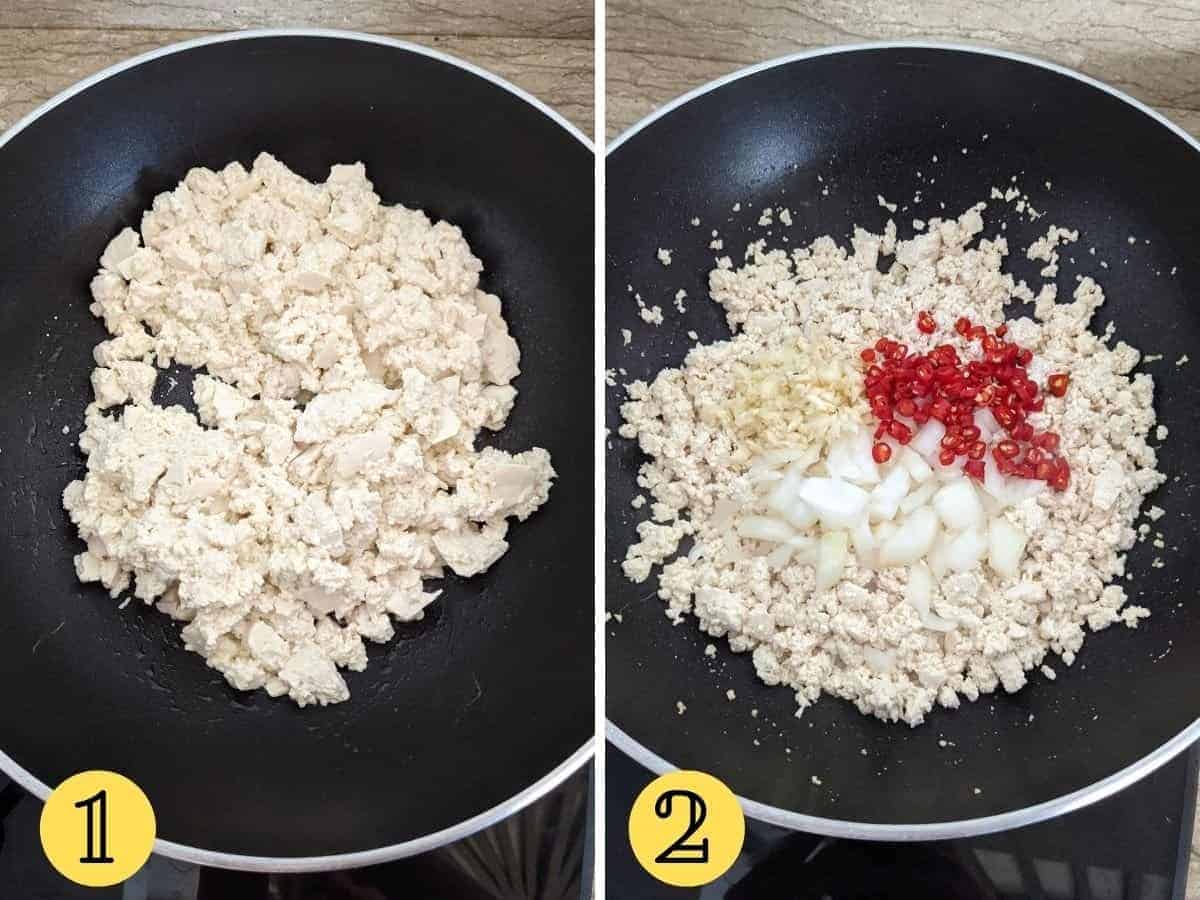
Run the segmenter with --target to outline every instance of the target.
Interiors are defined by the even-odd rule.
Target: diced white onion
[[[1002,430],[992,414],[990,409],[987,407],[975,410],[974,417],[975,426],[980,428],[981,438],[985,443],[990,441]]]
[[[989,539],[988,562],[990,567],[999,574],[1005,577],[1015,577],[1019,574],[1020,562],[1025,550],[1027,537],[1023,531],[1004,518],[1000,517],[991,521],[989,529]]]
[[[956,572],[965,572],[978,565],[988,551],[988,541],[986,536],[980,529],[968,529],[952,539],[947,546],[945,552],[945,562],[949,569]]]
[[[915,509],[928,503],[938,488],[939,482],[931,479],[922,484],[914,491],[906,496],[899,505],[900,513],[907,515]]]
[[[1006,504],[1008,494],[1006,477],[1000,473],[993,456],[989,452],[984,459],[984,470],[983,489],[1002,504]]]
[[[910,564],[924,557],[928,552],[938,534],[938,519],[933,510],[927,507],[922,507],[916,510],[903,521],[897,531],[881,544],[879,555],[880,564],[885,567]]]
[[[863,520],[850,531],[850,539],[859,562],[865,566],[874,567],[875,555],[877,548],[877,543],[868,523]]]
[[[792,557],[796,548],[789,543],[780,543],[766,557],[767,565],[773,570],[778,570],[786,566]]]
[[[926,565],[921,562],[916,562],[910,567],[904,595],[905,602],[914,607],[923,619],[929,612],[934,582],[932,574]]]
[[[897,461],[907,469],[914,482],[922,483],[933,477],[933,469],[919,454],[907,446],[901,446],[897,452]]]
[[[860,487],[835,478],[819,478],[805,478],[800,491],[800,498],[815,510],[824,526],[831,529],[851,528],[861,519],[865,511],[869,497],[868,493]]]
[[[818,550],[818,540],[814,537],[803,535],[797,535],[786,542],[794,549],[794,557],[798,562],[811,565],[816,563]]]
[[[750,516],[742,519],[738,524],[736,529],[739,536],[746,539],[777,543],[786,542],[794,536],[794,531],[788,524],[778,519],[760,516]]]
[[[982,526],[984,522],[984,511],[974,488],[966,477],[944,484],[932,497],[932,505],[941,520],[949,530],[958,531]]]
[[[1011,478],[1007,480],[1006,491],[1008,502],[1014,506],[1030,498],[1035,497],[1042,493],[1047,487],[1046,482],[1037,479],[1017,478]]]
[[[815,576],[816,580],[815,591],[819,594],[833,587],[840,581],[848,553],[848,534],[843,531],[831,531],[823,534],[820,540]]]
[[[869,508],[870,517],[875,521],[890,520],[894,518],[899,504],[908,492],[911,484],[911,477],[905,467],[898,465],[893,467],[883,481],[872,490]]]
[[[931,457],[936,458],[940,448],[940,443],[946,432],[946,428],[940,421],[930,418],[915,434],[909,445],[915,452],[927,459]]]

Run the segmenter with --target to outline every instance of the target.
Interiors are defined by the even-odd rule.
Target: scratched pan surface
[[[203,851],[304,861],[359,851],[410,852],[403,845],[488,811],[543,779],[587,744],[592,731],[591,472],[592,406],[592,153],[560,120],[480,73],[394,45],[344,37],[272,35],[211,43],[151,58],[88,87],[37,118],[0,148],[0,486],[0,683],[6,684],[0,730],[7,768],[51,786],[76,770],[116,768],[142,785],[156,808],[160,838]],[[366,672],[346,674],[351,700],[322,710],[232,689],[198,656],[183,650],[176,623],[137,602],[120,612],[103,590],[76,582],[71,559],[81,549],[58,499],[65,485],[85,470],[76,442],[88,396],[92,348],[106,333],[88,311],[88,284],[106,242],[194,166],[250,161],[264,148],[310,179],[323,180],[331,163],[362,160],[382,199],[424,209],[459,225],[485,266],[484,287],[500,295],[523,356],[518,400],[507,428],[488,441],[502,448],[547,447],[560,472],[547,506],[511,531],[509,554],[482,577],[446,580],[445,593],[420,624],[399,626],[396,640],[369,648]],[[174,372],[178,386],[160,377],[159,402],[190,401],[188,373]]]
[[[756,223],[763,206],[790,207],[794,225],[774,228],[768,243],[798,246],[826,233],[845,239],[855,223],[879,231],[888,217],[876,196],[904,206],[895,216],[902,237],[912,233],[912,219],[962,211],[1014,176],[1045,216],[1032,225],[1005,204],[992,203],[986,214],[990,236],[1006,221],[1011,247],[1023,248],[1052,222],[1081,229],[1080,243],[1065,250],[1058,284],[1069,292],[1076,272],[1097,276],[1110,297],[1096,324],[1115,321],[1119,337],[1164,360],[1143,365],[1158,381],[1156,407],[1170,434],[1159,456],[1170,481],[1149,499],[1169,511],[1160,524],[1170,549],[1140,543],[1130,554],[1129,594],[1153,613],[1135,632],[1119,626],[1090,637],[1073,668],[1058,664],[1055,684],[1035,671],[1026,690],[931,714],[918,729],[861,716],[848,702],[826,697],[797,720],[791,691],[758,682],[747,654],[733,655],[723,640],[713,661],[693,620],[672,628],[654,594],[657,569],[647,584],[629,584],[617,567],[642,515],[629,508],[641,455],[633,443],[613,437],[607,456],[607,605],[624,619],[607,628],[608,714],[619,743],[650,765],[705,769],[724,779],[762,817],[818,832],[915,839],[1007,827],[1098,797],[1180,749],[1200,711],[1200,610],[1194,600],[1197,584],[1196,459],[1200,457],[1196,378],[1175,360],[1200,346],[1200,272],[1194,251],[1200,236],[1200,156],[1195,145],[1131,103],[1073,76],[1014,59],[948,48],[875,47],[800,58],[745,75],[693,97],[628,135],[608,156],[608,366],[627,370],[622,383],[681,363],[693,329],[705,343],[729,336],[721,311],[706,298],[712,228],[736,262],[748,241],[767,235]],[[668,312],[660,327],[643,325],[626,284]],[[616,430],[620,390],[607,390],[607,425]],[[1033,283],[1034,265],[1015,252],[1010,268]],[[671,297],[681,287],[692,298],[682,316],[671,310]],[[669,268],[654,258],[658,247],[674,251]],[[634,334],[628,347],[619,336],[624,327]]]

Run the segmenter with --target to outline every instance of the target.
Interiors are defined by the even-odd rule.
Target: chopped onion
[[[974,488],[966,477],[944,484],[933,497],[932,505],[938,515],[949,530],[956,531],[981,527],[984,523],[984,511]]]
[[[793,529],[786,523],[778,519],[759,516],[751,516],[742,519],[738,524],[736,530],[739,536],[746,539],[777,543],[782,543],[791,539],[794,535]]]
[[[934,578],[929,568],[923,562],[917,562],[910,569],[904,597],[905,601],[916,609],[924,627],[938,631],[949,631],[955,628],[956,624],[937,615],[930,610],[934,591]]]
[[[936,539],[926,558],[927,563],[934,575],[938,578],[942,577],[950,570],[947,558],[947,552],[950,542],[949,536],[943,532]]]
[[[1046,489],[1046,482],[1037,479],[1017,478],[1012,478],[1007,480],[1006,494],[1009,504],[1016,505],[1030,498],[1037,496]]]
[[[939,451],[940,442],[946,433],[946,428],[941,422],[935,419],[929,419],[916,433],[909,445],[915,452],[926,458],[936,458]]]
[[[933,510],[927,507],[921,507],[908,516],[894,534],[881,544],[879,556],[880,564],[885,567],[910,564],[924,557],[928,552],[938,534],[938,519]]]
[[[831,531],[823,534],[820,539],[815,577],[816,577],[815,591],[819,594],[833,587],[840,581],[848,553],[848,534],[843,531]]]
[[[876,484],[880,479],[878,468],[871,454],[872,445],[870,432],[865,429],[858,429],[852,434],[844,437],[831,444],[825,459],[825,464],[831,477],[862,484]]]
[[[980,490],[979,495],[980,501],[988,518],[993,518],[1001,513],[1004,505],[985,490]]]
[[[934,582],[933,577],[929,569],[924,563],[916,562],[910,567],[904,595],[905,602],[914,607],[923,620],[929,611]]]
[[[804,535],[797,535],[786,542],[794,549],[794,558],[799,562],[812,565],[817,562],[818,542],[816,538]]]
[[[1008,494],[1007,487],[1008,479],[1000,473],[995,461],[991,454],[987,454],[984,460],[984,472],[983,489],[1002,504],[1006,503]]]
[[[857,482],[865,484],[874,484],[879,482],[880,476],[878,465],[875,463],[872,452],[873,444],[871,433],[868,429],[862,428],[855,433],[851,442],[852,456],[860,474]]]
[[[966,461],[966,457],[956,457],[954,461],[948,466],[943,466],[940,462],[934,467],[935,471],[935,478],[943,482],[951,481],[963,477],[963,468]]]
[[[875,521],[890,520],[895,517],[898,506],[909,490],[911,483],[911,478],[906,467],[898,465],[893,467],[884,480],[872,490],[869,508],[870,517]]]
[[[1001,575],[1007,577],[1015,577],[1019,574],[1020,562],[1025,550],[1027,538],[1024,532],[1004,518],[1000,517],[992,520],[989,529],[989,541],[988,562],[991,568]]]
[[[766,498],[765,504],[769,510],[782,516],[786,514],[799,499],[799,493],[803,480],[803,476],[789,472],[778,481]]]
[[[973,568],[982,560],[988,549],[988,539],[980,529],[969,529],[954,537],[945,548],[945,562],[949,569],[958,572],[964,572]]]
[[[891,538],[898,530],[898,526],[893,522],[889,521],[885,521],[877,525],[873,530],[876,541],[876,543],[881,545]]]
[[[917,508],[927,504],[938,488],[939,482],[930,479],[905,497],[899,505],[899,510],[902,514],[907,515]]]
[[[800,498],[815,510],[824,526],[832,529],[853,527],[863,517],[869,497],[868,493],[860,487],[835,478],[814,478],[805,478],[800,491]]]
[[[989,408],[986,407],[975,410],[974,417],[975,426],[980,429],[981,438],[984,442],[988,442],[1002,431],[1001,427],[995,419]]]
[[[875,555],[877,548],[877,542],[867,522],[863,521],[853,528],[850,533],[850,539],[860,563],[866,566],[874,567]]]
[[[783,479],[784,473],[774,469],[763,469],[759,468],[749,470],[747,476],[751,486],[758,490],[771,485]]]
[[[901,446],[897,452],[897,462],[906,468],[915,483],[923,483],[933,476],[933,470],[927,462],[917,453],[907,446]]]
[[[774,570],[782,569],[790,560],[794,553],[796,548],[789,543],[783,543],[778,545],[767,555],[766,560],[768,566]]]

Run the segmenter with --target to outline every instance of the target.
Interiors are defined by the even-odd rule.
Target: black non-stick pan
[[[1195,366],[1174,364],[1185,353],[1200,362],[1200,144],[1138,103],[1081,76],[1031,60],[965,48],[890,45],[841,48],[790,58],[745,72],[684,98],[625,135],[607,155],[607,365],[646,379],[682,361],[693,329],[705,343],[729,336],[721,309],[707,299],[710,230],[718,229],[736,263],[748,241],[767,235],[756,224],[762,207],[789,206],[795,225],[775,227],[768,244],[797,246],[828,233],[845,240],[855,224],[879,231],[891,214],[877,203],[878,194],[902,207],[894,214],[902,237],[912,234],[912,219],[957,213],[1016,180],[1044,217],[1032,223],[1007,204],[992,202],[987,212],[989,236],[1006,220],[1010,247],[1023,249],[1052,223],[1081,229],[1081,241],[1064,252],[1060,287],[1069,293],[1076,273],[1096,275],[1109,298],[1095,325],[1115,321],[1119,337],[1163,360],[1143,365],[1156,378],[1158,417],[1171,430],[1159,456],[1169,480],[1151,499],[1169,512],[1158,524],[1168,548],[1139,543],[1129,556],[1131,598],[1153,611],[1135,632],[1119,626],[1089,637],[1074,667],[1056,664],[1056,683],[1034,672],[1028,687],[1014,695],[989,695],[956,711],[938,710],[916,729],[862,716],[846,701],[826,697],[797,720],[792,692],[759,683],[747,654],[733,655],[722,640],[715,661],[704,657],[705,638],[690,620],[674,628],[664,616],[654,580],[632,585],[616,565],[635,536],[635,472],[642,459],[635,443],[613,437],[607,459],[607,605],[623,619],[607,628],[608,711],[613,739],[649,766],[706,769],[726,781],[758,817],[810,831],[868,838],[923,839],[1011,827],[1069,810],[1118,789],[1161,764],[1200,734],[1200,608],[1197,604],[1196,460],[1200,458]],[[692,297],[685,316],[670,311],[662,327],[644,326],[626,284],[665,310],[680,287]],[[1038,265],[1013,252],[1010,268],[1035,284]],[[608,389],[606,422],[615,432],[622,390]],[[655,258],[659,247],[674,250],[669,268]],[[623,347],[622,328],[633,331],[632,344]]]
[[[488,823],[544,792],[587,759],[592,729],[592,474],[583,464],[592,454],[592,151],[578,132],[527,96],[470,66],[395,41],[335,33],[238,34],[168,48],[108,71],[51,102],[0,139],[0,580],[1,763],[8,772],[39,794],[79,769],[115,769],[139,783],[156,808],[161,851],[211,864],[294,869],[356,865],[426,849]],[[511,550],[490,572],[469,580],[447,578],[444,594],[421,623],[400,627],[396,640],[370,647],[367,671],[346,674],[352,697],[338,706],[302,709],[261,692],[239,693],[180,643],[178,624],[136,601],[123,610],[100,589],[76,582],[71,557],[83,548],[61,507],[61,489],[84,470],[76,439],[89,393],[92,348],[106,333],[88,311],[88,284],[107,241],[194,166],[248,165],[265,149],[306,177],[323,181],[332,163],[362,160],[381,197],[457,223],[485,267],[484,286],[499,295],[523,355],[518,400],[507,428],[488,439],[501,448],[547,447],[560,473],[547,506],[510,532]],[[186,372],[176,372],[171,402],[190,397]]]

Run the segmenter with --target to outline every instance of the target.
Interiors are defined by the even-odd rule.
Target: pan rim
[[[156,838],[153,851],[161,855],[202,866],[270,873],[296,873],[345,869],[379,864],[423,853],[474,834],[512,815],[551,792],[592,759],[597,738],[593,735],[548,773],[509,798],[455,825],[403,842],[365,850],[319,856],[277,857],[238,854],[215,851]],[[321,28],[261,28],[215,34],[168,44],[113,64],[69,86],[21,117],[0,135],[0,150],[40,117],[76,95],[113,76],[154,60],[195,48],[234,41],[284,37],[307,37],[372,43],[441,61],[492,83],[533,107],[567,132],[595,156],[594,143],[573,123],[530,93],[490,71],[452,55],[413,42],[356,31]],[[51,788],[0,749],[0,770],[43,802],[51,794]]]
[[[804,814],[738,796],[739,802],[748,816],[773,825],[837,838],[886,841],[927,841],[971,837],[1026,826],[1078,810],[1113,795],[1157,770],[1200,739],[1200,717],[1144,757],[1092,784],[1037,804],[988,816],[945,822],[910,824],[886,824],[848,821]],[[1200,152],[1200,141],[1162,114],[1117,88],[1070,68],[1052,62],[1016,52],[958,42],[916,41],[876,41],[831,45],[785,55],[733,71],[685,93],[640,119],[607,144],[606,158],[641,131],[683,105],[732,82],[791,63],[833,55],[866,51],[896,49],[930,49],[1002,58],[1063,75],[1104,92],[1143,113]],[[632,737],[606,715],[606,738],[625,753],[656,774],[662,774],[679,768]]]

